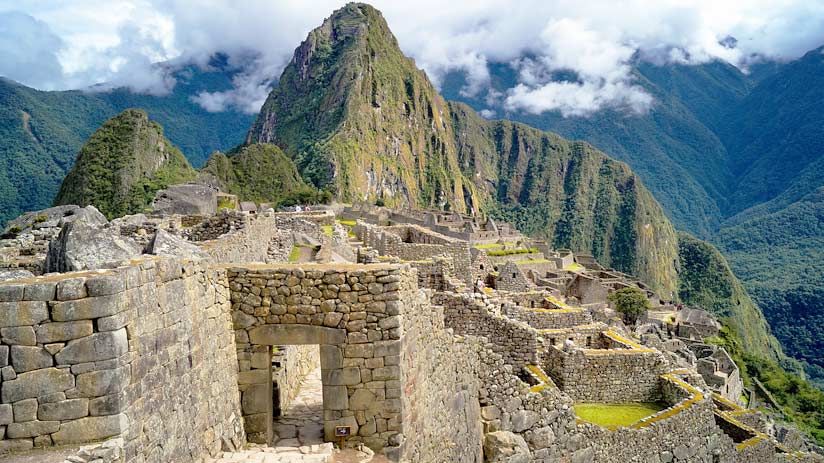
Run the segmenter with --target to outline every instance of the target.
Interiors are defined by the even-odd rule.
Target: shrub
[[[646,293],[637,287],[625,287],[608,295],[608,300],[615,305],[617,311],[623,315],[624,322],[630,324],[635,324],[640,317],[646,313],[652,306],[646,296]]]

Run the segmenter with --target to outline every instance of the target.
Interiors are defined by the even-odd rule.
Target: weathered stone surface
[[[249,331],[250,340],[252,344],[273,345],[312,344],[343,344],[346,340],[346,330],[318,326],[302,325],[291,324],[293,325],[266,325],[254,328]]]
[[[95,417],[88,417],[66,422],[60,425],[58,430],[52,434],[53,441],[57,445],[80,443],[103,439],[120,434],[128,428],[129,421],[125,413],[116,415]]]
[[[93,416],[108,415],[112,415],[120,413],[126,408],[126,401],[123,393],[117,393],[91,399],[89,403],[89,414]]]
[[[127,301],[123,294],[114,294],[109,296],[93,297],[54,303],[52,310],[52,318],[56,321],[67,321],[80,320],[104,317],[114,315],[127,309]]]
[[[46,268],[48,272],[62,272],[108,268],[112,267],[119,262],[128,260],[140,254],[142,250],[132,239],[121,236],[118,227],[89,225],[81,220],[64,225],[56,240],[50,241],[46,262]]]
[[[244,393],[242,399],[242,409],[245,414],[253,414],[264,413],[272,409],[272,403],[271,386],[263,384],[257,384],[249,387]]]
[[[71,341],[55,356],[56,362],[60,365],[90,362],[112,359],[119,357],[128,351],[128,342],[126,328],[115,331],[96,333],[87,337]]]
[[[0,425],[5,425],[9,424],[13,422],[13,408],[11,404],[0,404]]]
[[[65,224],[80,221],[90,225],[104,225],[109,222],[104,215],[93,205],[90,205],[85,207],[76,209],[69,214],[63,215],[56,226],[61,227]]]
[[[8,381],[4,381],[2,385],[2,403],[10,403],[29,398],[35,398],[46,395],[65,391],[73,387],[75,382],[74,377],[68,369],[48,368],[18,374],[15,379]]]
[[[355,385],[360,383],[361,381],[360,369],[356,367],[350,367],[348,368],[326,370],[322,370],[323,384],[332,385]]]
[[[360,410],[366,410],[370,408],[373,404],[376,398],[373,392],[367,389],[363,388],[361,389],[357,389],[352,396],[349,401],[349,405],[350,409],[355,411]]]
[[[211,215],[216,212],[217,204],[217,190],[208,186],[197,184],[180,184],[176,185],[172,185],[165,189],[158,191],[152,204],[153,212],[167,214],[196,215]]]
[[[129,371],[127,367],[108,370],[99,370],[81,374],[76,377],[76,389],[81,397],[97,397],[120,392],[128,385],[130,376]]]
[[[36,420],[37,416],[38,400],[33,398],[19,401],[13,404],[13,408],[14,422],[20,423],[30,421]]]
[[[506,431],[495,431],[497,432],[487,433],[484,437],[484,455],[486,463],[527,463],[530,461],[531,453],[524,439],[519,435]]]
[[[5,269],[0,271],[0,282],[20,279],[31,278],[35,276],[32,272],[22,269]]]
[[[346,386],[328,386],[324,385],[323,390],[323,397],[324,409],[329,410],[345,410],[349,407],[347,390]]]
[[[30,326],[21,326],[19,327],[9,327],[0,329],[0,335],[4,344],[13,345],[35,346],[37,344],[35,335],[34,328]]]
[[[537,413],[530,410],[519,410],[512,415],[512,426],[514,432],[519,433],[524,431],[532,427],[537,422],[540,417]]]
[[[6,431],[7,437],[12,439],[41,436],[40,435],[55,433],[60,426],[60,422],[56,421],[30,421],[22,423],[13,423],[7,426]]]
[[[25,301],[23,302],[0,302],[0,327],[29,326],[35,325],[48,319],[48,308],[46,302],[38,301]]]
[[[37,411],[37,418],[42,421],[60,421],[71,420],[81,418],[89,414],[89,400],[84,398],[71,399],[58,402],[41,404]]]
[[[46,323],[38,326],[36,332],[36,339],[38,343],[46,344],[72,340],[84,337],[89,336],[93,333],[93,325],[91,320],[78,320],[80,321],[62,322]]]
[[[51,367],[53,364],[53,359],[51,354],[43,348],[39,347],[21,346],[16,345],[11,347],[11,362],[17,374],[22,373],[43,368]]]
[[[204,259],[210,257],[207,253],[195,245],[162,229],[158,229],[155,234],[148,248],[148,252],[155,255],[174,256],[189,259]]]
[[[77,277],[75,278],[68,278],[60,281],[57,286],[56,296],[57,300],[62,301],[81,299],[87,297],[87,293],[85,285],[85,278],[81,277]]]
[[[35,281],[37,282],[27,284],[24,291],[23,300],[32,301],[50,301],[54,299],[56,292],[56,283],[52,281]]]

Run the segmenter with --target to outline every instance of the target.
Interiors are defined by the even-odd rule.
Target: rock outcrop
[[[168,215],[172,214],[191,215],[211,215],[216,212],[217,202],[217,191],[213,187],[192,183],[186,184],[172,185],[165,189],[157,191],[152,206],[153,212]]]
[[[174,256],[192,259],[204,259],[209,257],[207,253],[203,251],[197,246],[189,242],[162,229],[157,229],[147,251],[151,254],[167,256]]]
[[[83,221],[75,221],[64,225],[56,239],[50,242],[45,266],[47,272],[65,272],[81,270],[89,270],[114,267],[118,263],[141,254],[142,248],[129,238],[121,236],[118,227],[109,225],[97,225],[89,224]]]

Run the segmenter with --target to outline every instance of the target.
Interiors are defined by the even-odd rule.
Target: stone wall
[[[482,296],[478,294],[436,293],[432,299],[432,303],[444,306],[444,327],[453,329],[456,334],[463,335],[483,336],[488,339],[494,351],[502,356],[507,364],[512,365],[517,373],[527,364],[534,364],[537,360],[538,332],[524,323],[516,320],[512,320],[495,313],[494,308],[485,303]]]
[[[223,235],[243,229],[246,225],[249,219],[248,215],[237,211],[223,210],[217,214],[207,217],[199,223],[195,224],[183,229],[182,234],[187,240],[198,242],[213,240],[218,238]]]
[[[225,442],[240,446],[243,442],[238,395],[230,393],[236,382],[234,350],[231,341],[228,294],[224,272],[208,270],[205,263],[185,263],[169,258],[142,258],[130,266],[102,272],[78,272],[0,284],[0,322],[2,373],[2,417],[5,440],[0,441],[0,450],[20,450],[36,445],[60,445],[94,441],[116,436],[123,439],[123,461],[195,461],[217,452]]]
[[[470,285],[474,282],[471,270],[471,257],[469,243],[431,232],[421,227],[410,225],[387,227],[378,227],[359,220],[353,229],[357,237],[367,246],[376,250],[380,255],[397,257],[405,261],[413,261],[430,260],[436,256],[446,256],[452,259],[452,265],[454,269],[466,269],[465,273],[461,271],[457,276],[463,280],[465,284]]]
[[[654,402],[661,399],[660,376],[666,368],[666,361],[661,353],[652,350],[616,349],[585,349],[575,348],[569,351],[550,345],[546,350],[545,367],[547,372],[559,387],[575,401],[609,403],[638,402]]]
[[[592,323],[592,319],[587,310],[580,308],[558,309],[536,309],[528,308],[512,305],[506,305],[503,313],[508,317],[522,321],[539,330],[568,328],[581,325],[585,325]]]
[[[293,233],[302,233],[317,241],[322,241],[323,234],[318,225],[304,220],[298,217],[284,216],[278,216],[266,213],[253,215],[244,214],[245,225],[217,239],[201,242],[201,247],[215,263],[267,262],[287,259],[294,243]]]

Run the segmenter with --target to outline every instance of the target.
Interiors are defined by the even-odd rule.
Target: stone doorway
[[[327,441],[334,441],[334,427],[341,424],[342,413],[348,406],[347,385],[358,384],[361,380],[358,368],[343,369],[343,350],[340,346],[346,341],[345,330],[316,326],[288,324],[261,326],[249,332],[248,353],[238,352],[240,362],[248,357],[250,369],[239,371],[239,385],[247,439],[251,442],[260,444],[294,446],[317,444]]]
[[[273,436],[271,446],[297,447],[323,443],[323,407],[322,384],[319,350],[318,345],[307,345],[305,346],[276,346],[272,350],[273,394]]]

